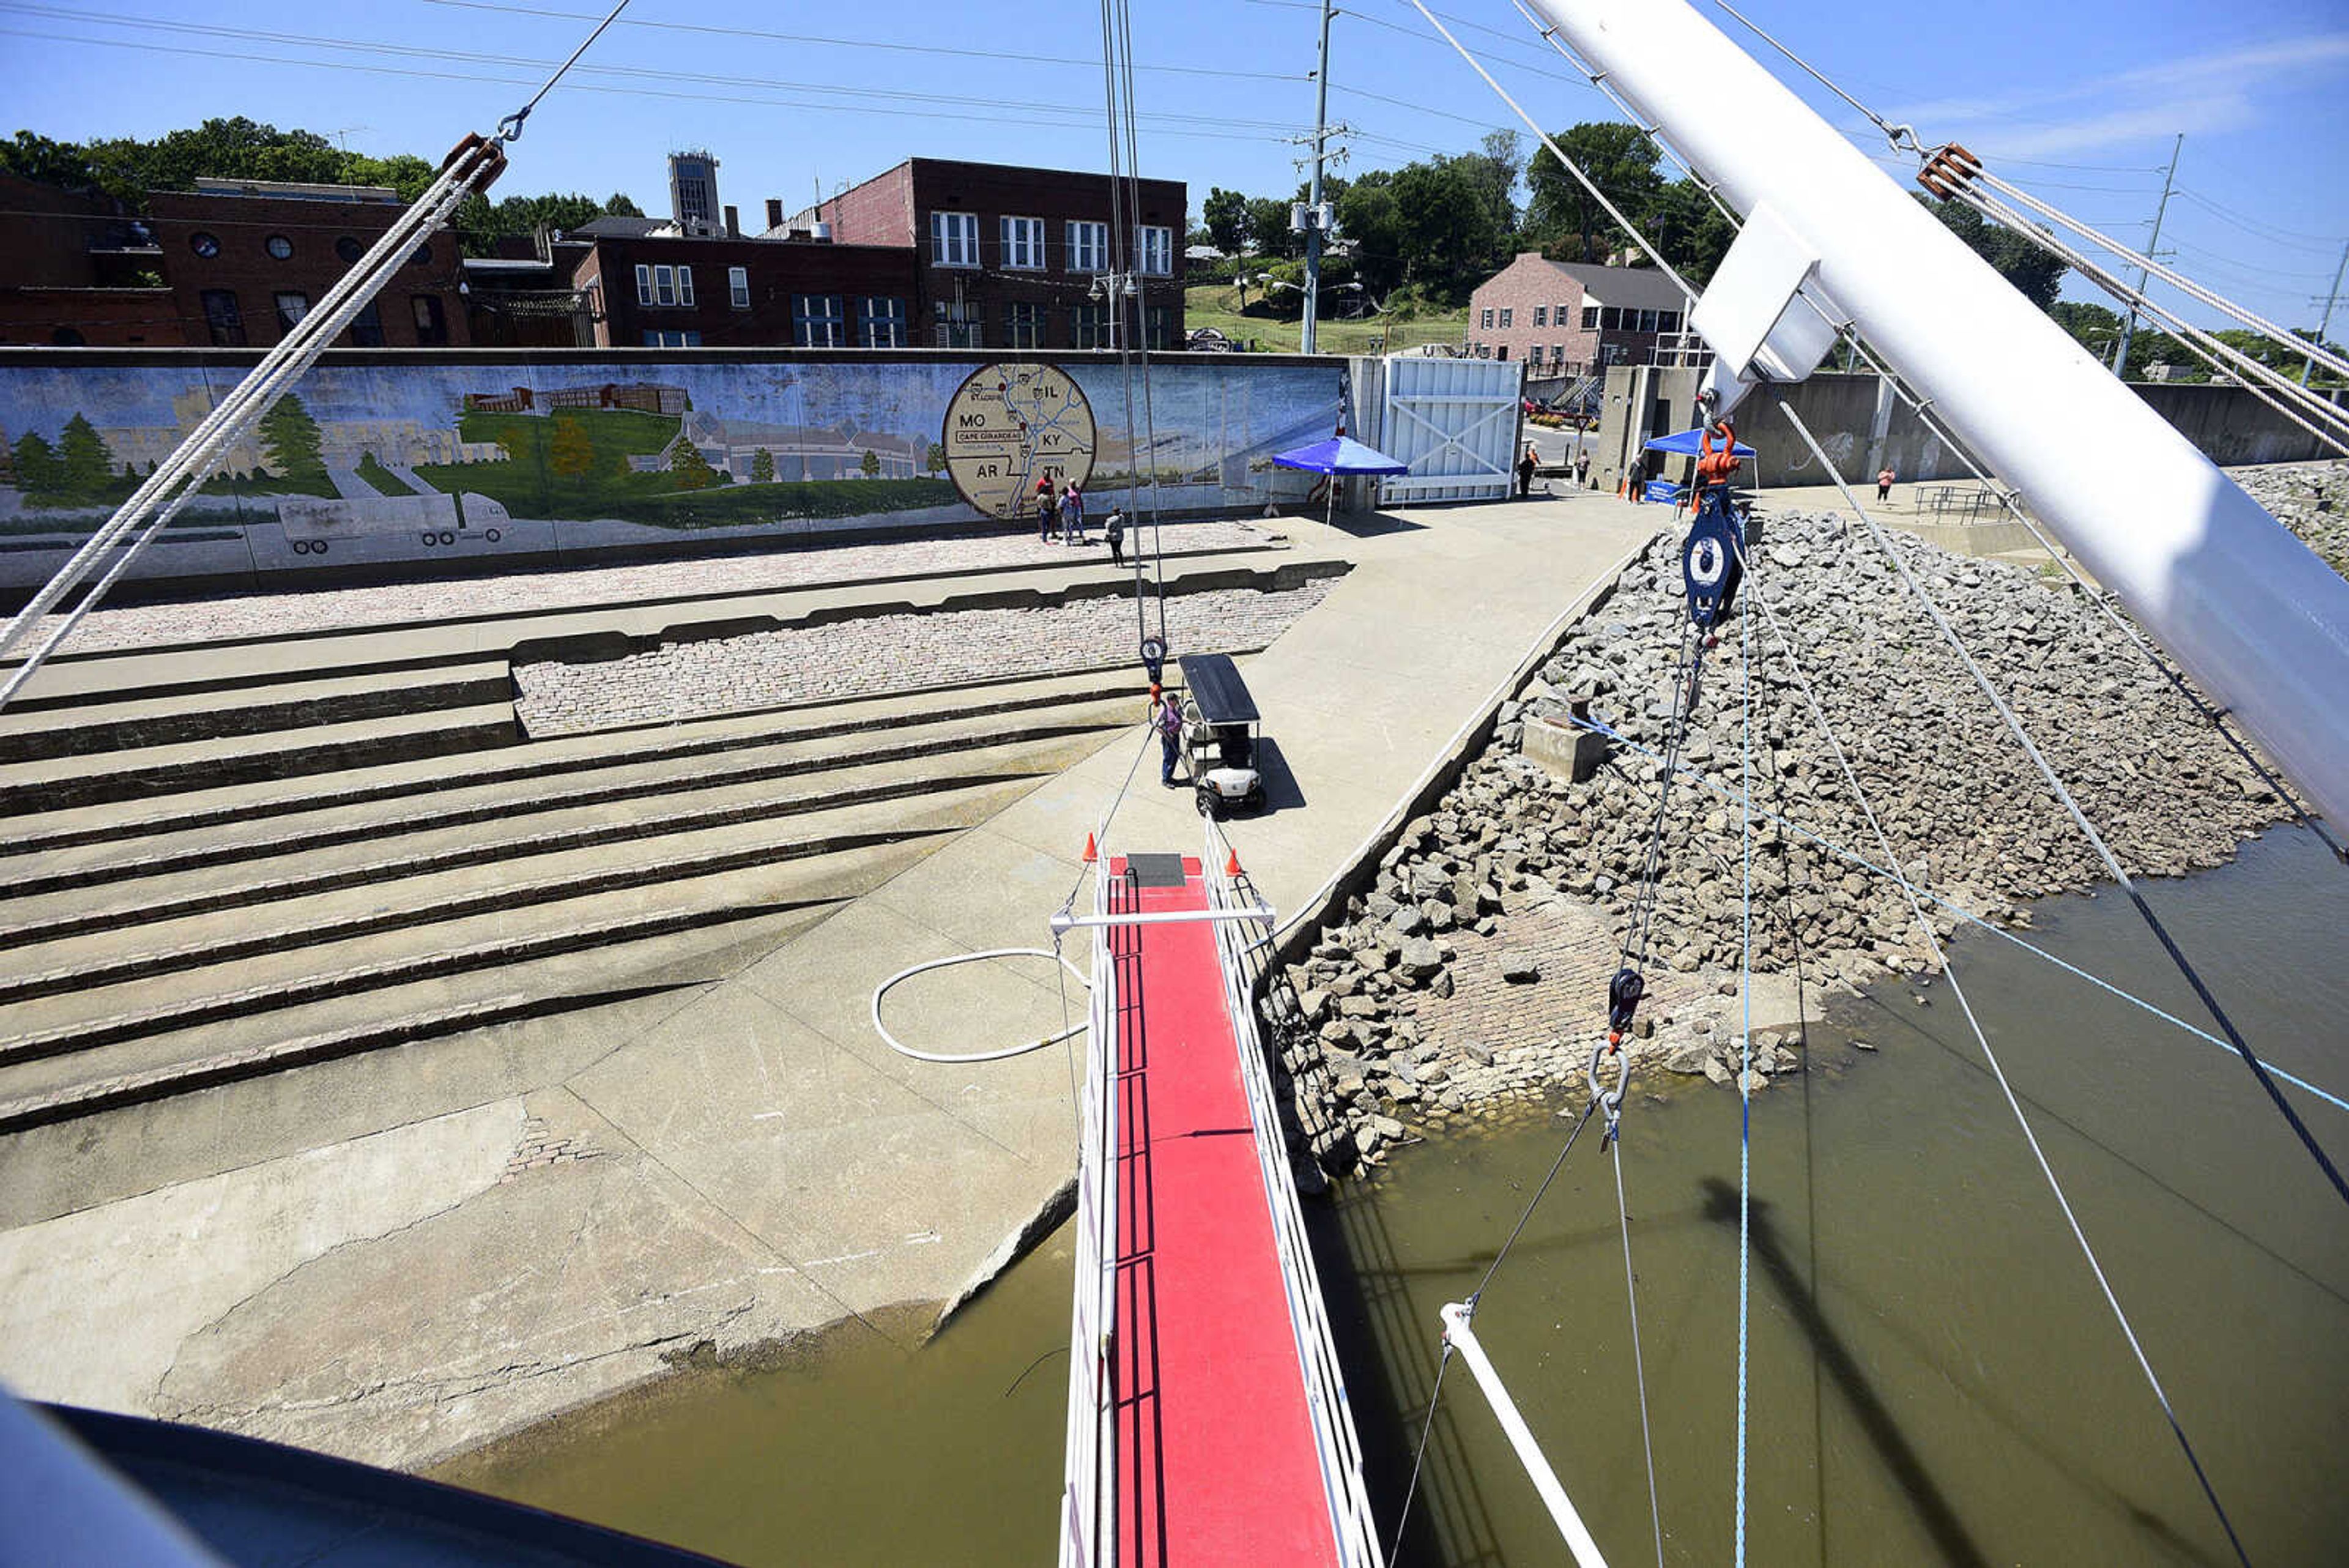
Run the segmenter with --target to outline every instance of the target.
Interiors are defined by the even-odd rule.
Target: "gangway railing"
[[[1117,958],[1132,950],[1133,934],[1104,919],[1092,927],[1091,975],[1085,1071],[1079,1108],[1080,1151],[1075,1199],[1075,1261],[1060,1568],[1097,1568],[1103,1547],[1113,1552],[1115,1480],[1110,1367],[1117,1249],[1116,1156],[1118,1140],[1117,1026],[1122,992]],[[1106,918],[1133,897],[1133,877],[1112,877],[1103,856],[1095,881],[1094,913]]]
[[[1256,1014],[1256,1002],[1272,949],[1275,926],[1268,906],[1247,878],[1213,818],[1206,819],[1203,859],[1211,911],[1247,911],[1242,919],[1215,922],[1226,996],[1289,1313],[1327,1501],[1341,1563],[1351,1568],[1379,1568],[1383,1561],[1363,1479],[1361,1448],[1294,1180],[1288,1168],[1287,1145]]]

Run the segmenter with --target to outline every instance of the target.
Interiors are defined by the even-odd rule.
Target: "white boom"
[[[1766,208],[1775,248],[1754,272],[1784,275],[1787,243],[1815,265],[1801,291],[1838,323],[1849,321],[1995,472],[2017,487],[2061,540],[2218,701],[2228,707],[2329,820],[2349,826],[2349,585],[1847,140],[1682,0],[1526,0],[1651,124],[1656,125],[1740,213]],[[1733,371],[1750,360],[1731,345]]]

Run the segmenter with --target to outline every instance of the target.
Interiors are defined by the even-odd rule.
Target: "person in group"
[[[1051,471],[1048,469],[1037,480],[1034,492],[1034,505],[1040,530],[1040,541],[1049,544],[1053,542],[1057,509]]]
[[[1081,492],[1072,480],[1067,485],[1062,494],[1061,504],[1063,544],[1081,545],[1086,544]]]
[[[1896,479],[1894,468],[1889,463],[1879,471],[1877,476],[1878,497],[1880,503],[1888,502],[1890,490]]]
[[[1517,465],[1520,499],[1529,497],[1531,484],[1538,465],[1538,457],[1534,445],[1529,442]]]
[[[1157,729],[1162,747],[1162,786],[1175,787],[1174,770],[1180,748],[1182,723],[1180,709],[1175,697],[1154,684],[1151,690],[1153,703],[1152,721]]]
[[[1124,534],[1124,518],[1122,511],[1114,506],[1105,521],[1105,538],[1111,551],[1113,566],[1123,566],[1122,545]]]
[[[1587,454],[1577,456],[1575,463],[1575,479],[1578,485],[1587,485],[1589,459]]]

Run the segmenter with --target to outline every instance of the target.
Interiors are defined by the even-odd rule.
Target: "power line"
[[[755,39],[786,43],[998,60],[1020,64],[1073,66],[1090,69],[1098,62],[1076,57],[812,36],[755,28],[628,18],[619,25],[645,29]],[[419,0],[423,4],[523,16],[579,20],[591,20],[593,15],[482,0]],[[1305,79],[1298,74],[1247,71],[1216,67],[1167,65],[1143,65],[1137,70],[1248,80],[1295,81]]]
[[[2273,227],[2212,201],[2190,188],[2178,187],[2175,194],[2240,228],[2272,243],[2291,248],[2330,254],[2338,242],[2337,238],[2302,234]]]
[[[102,25],[350,52],[470,64],[534,67],[552,63],[519,57],[338,38],[139,17],[125,17],[0,0],[0,11]],[[840,87],[825,84],[638,67],[591,66],[580,69],[604,75],[645,79],[798,91],[899,101],[933,102],[980,108],[999,107],[1000,98],[964,97],[869,87]],[[1168,115],[1158,117],[1178,123],[1228,124],[1271,130],[1285,129],[1279,121],[1236,120],[1225,116]]]
[[[280,65],[400,78],[468,83],[489,86],[536,86],[528,78],[291,57],[147,43],[127,39],[91,38],[18,28],[0,28],[0,35],[182,57],[222,59],[246,64]],[[730,103],[769,109],[802,109],[994,124],[1036,125],[1040,114],[1063,115],[1057,105],[1030,106],[1014,113],[987,114],[967,111],[800,101],[710,92],[689,92],[577,82],[571,90],[701,103]],[[1158,133],[1174,138],[1258,142],[1278,139],[1264,133],[1230,132],[1202,129],[1164,128]],[[1076,122],[1056,118],[1055,128]]]

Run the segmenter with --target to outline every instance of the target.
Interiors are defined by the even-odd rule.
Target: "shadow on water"
[[[1908,1499],[1944,1562],[1957,1568],[1987,1568],[1988,1559],[1901,1429],[1899,1423],[1826,1314],[1778,1238],[1768,1202],[1750,1202],[1750,1251],[1810,1344],[1818,1366],[1841,1395],[1902,1494]],[[1733,1185],[1710,1176],[1700,1182],[1703,1218],[1735,1231],[1739,1221],[1739,1194]]]

